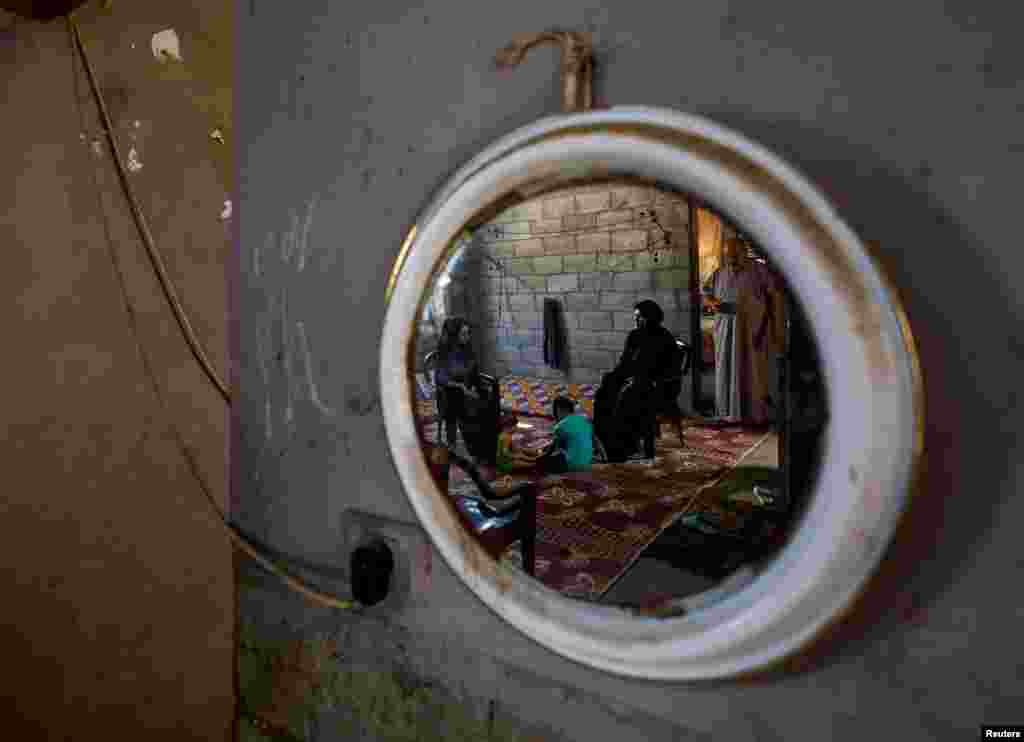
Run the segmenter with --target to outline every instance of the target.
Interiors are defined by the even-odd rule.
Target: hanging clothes
[[[544,332],[543,345],[544,361],[547,366],[556,369],[561,369],[564,357],[565,343],[565,330],[561,312],[561,305],[558,300],[546,298],[543,302]]]

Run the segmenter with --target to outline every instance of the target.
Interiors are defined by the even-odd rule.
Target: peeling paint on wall
[[[140,171],[143,167],[143,163],[139,160],[137,150],[133,147],[129,150],[126,166],[129,171],[134,173]]]
[[[151,40],[151,46],[154,57],[158,60],[162,62],[169,60],[179,62],[183,61],[181,56],[180,41],[176,32],[174,29],[165,29],[154,34]]]

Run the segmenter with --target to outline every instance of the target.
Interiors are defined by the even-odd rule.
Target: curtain
[[[713,213],[701,208],[696,209],[697,217],[697,237],[699,280],[702,287],[720,263],[723,240],[723,225],[720,219]]]

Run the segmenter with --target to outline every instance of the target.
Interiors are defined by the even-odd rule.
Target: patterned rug
[[[501,411],[520,415],[541,416],[552,416],[551,404],[557,396],[566,396],[576,402],[578,406],[577,410],[589,418],[593,418],[593,404],[598,385],[594,384],[575,384],[546,381],[528,377],[511,376],[500,379]]]
[[[500,404],[502,412],[534,416],[552,416],[551,404],[557,396],[567,396],[578,404],[578,411],[590,418],[593,418],[593,404],[598,385],[590,384],[562,383],[521,376],[502,377],[499,384]],[[433,389],[426,376],[421,373],[415,376],[415,390],[418,414],[422,416],[430,416],[435,414]]]
[[[712,426],[692,424],[685,431],[687,447],[682,449],[676,435],[666,428],[658,443],[655,461],[634,461],[617,464],[595,464],[590,472],[542,478],[537,520],[536,575],[544,584],[569,596],[596,601],[631,567],[644,549],[675,521],[691,512],[713,513],[726,528],[735,511],[700,495],[765,439],[767,435],[735,426]],[[538,449],[550,442],[552,422],[544,418],[519,418],[525,426],[515,433],[517,445]],[[448,495],[476,495],[476,487],[460,469],[452,468]],[[482,472],[500,490],[537,476],[524,473],[496,478],[493,472]],[[521,554],[518,542],[505,549],[501,561],[521,570]]]

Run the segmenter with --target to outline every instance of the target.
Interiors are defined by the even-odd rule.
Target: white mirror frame
[[[645,107],[618,107],[543,119],[504,137],[459,170],[432,200],[405,241],[390,280],[380,359],[383,410],[393,462],[415,513],[447,563],[488,607],[534,640],[565,657],[614,674],[660,680],[691,680],[729,677],[763,670],[802,650],[851,605],[878,564],[907,505],[920,463],[923,435],[923,391],[914,342],[897,296],[861,243],[817,190],[791,167],[755,143],[708,120],[668,110]],[[481,209],[531,184],[606,175],[646,178],[696,195],[723,212],[772,257],[807,314],[819,350],[829,397],[831,422],[825,433],[822,466],[805,515],[789,542],[756,579],[735,592],[677,619],[646,619],[612,608],[569,599],[491,559],[461,525],[453,508],[432,479],[414,422],[413,351],[421,303],[450,244]]]

